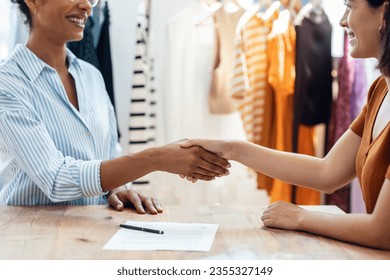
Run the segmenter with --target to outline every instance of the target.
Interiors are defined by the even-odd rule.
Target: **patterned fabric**
[[[250,8],[240,20],[235,41],[235,61],[230,95],[241,102],[239,110],[245,131],[247,140],[250,142],[271,148],[275,146],[274,99],[274,94],[267,80],[268,63],[267,56],[267,37],[272,27],[272,23],[279,14],[277,9],[265,20],[257,15],[257,11],[252,15],[248,16],[248,13],[253,13]],[[272,188],[273,178],[257,173],[257,187],[260,189],[265,189],[269,194]],[[241,21],[246,20],[246,22]]]
[[[116,124],[113,108],[105,90],[103,79],[99,71],[90,64],[78,59],[68,50],[67,57],[69,64],[69,72],[74,79],[78,96],[79,111],[70,103],[60,78],[55,69],[46,64],[27,48],[18,44],[9,60],[0,67],[0,176],[4,182],[0,187],[0,205],[46,205],[59,203],[69,205],[106,204],[100,181],[100,162],[114,157],[117,143]]]
[[[272,147],[272,143],[268,140],[273,138],[272,132],[273,122],[272,124],[273,106],[273,94],[268,83],[267,78],[268,61],[267,60],[267,36],[271,29],[273,20],[278,17],[278,10],[266,22],[256,14],[249,18],[249,19],[236,34],[235,62],[231,90],[231,95],[236,98],[241,100],[241,105],[239,109],[248,141],[254,143]]]
[[[137,19],[137,26],[136,43],[133,72],[133,79],[130,102],[129,129],[129,134],[128,149],[129,153],[134,153],[155,146],[156,136],[156,92],[153,84],[154,80],[153,71],[153,60],[150,54],[150,27],[149,23],[150,15],[150,0],[143,0],[139,7]],[[148,185],[151,177],[147,175],[135,181],[132,184],[139,185]]]

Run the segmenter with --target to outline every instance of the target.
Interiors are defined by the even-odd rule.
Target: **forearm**
[[[361,142],[361,138],[349,129],[337,142],[326,156],[322,159],[311,156],[285,152],[273,150],[246,142],[238,142],[234,141],[230,144],[233,156],[238,161],[258,171],[267,175],[284,181],[290,184],[304,186],[328,193],[331,193],[349,182],[356,176],[355,169],[355,165],[356,155]]]
[[[298,229],[304,231],[332,238],[339,240],[366,246],[371,247],[389,250],[390,248],[390,242],[388,234],[380,234],[385,231],[379,229],[382,226],[375,221],[370,214],[330,214],[317,212],[305,211],[305,214],[300,217],[298,223]]]
[[[110,160],[103,161],[100,168],[100,172],[101,186],[103,191],[109,191],[126,184],[127,183],[135,180],[159,169],[158,164],[159,160],[155,160],[158,156],[158,149],[152,148],[154,149],[148,149],[141,152],[130,155],[124,156]]]
[[[298,185],[312,188],[327,192],[329,185],[325,183],[327,181],[323,173],[324,167],[324,160],[316,157],[274,150],[247,142],[237,141],[232,144],[234,157],[235,160],[259,172],[294,185]]]

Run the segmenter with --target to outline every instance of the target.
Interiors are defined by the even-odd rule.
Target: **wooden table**
[[[346,243],[306,233],[264,228],[260,218],[261,214],[265,207],[243,206],[201,206],[197,207],[165,206],[163,214],[155,215],[140,215],[129,209],[118,212],[106,206],[52,206],[36,207],[0,206],[0,259],[6,260],[35,259],[44,260],[55,259],[59,260],[90,259],[124,259],[148,260],[153,259],[183,260],[210,259],[246,259],[246,258],[271,260],[276,259],[318,259],[325,260],[360,259],[364,260],[373,259],[390,259],[390,251],[382,251]],[[118,224],[128,220],[161,222],[206,223],[220,224],[215,239],[209,252],[158,251],[119,251],[102,249],[106,243],[118,230]],[[320,210],[328,212],[342,212],[335,206],[316,206],[315,210]]]

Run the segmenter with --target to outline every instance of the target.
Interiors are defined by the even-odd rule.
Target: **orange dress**
[[[269,62],[268,82],[272,86],[275,96],[275,105],[276,111],[275,115],[276,125],[276,138],[275,149],[290,152],[292,151],[293,104],[293,100],[295,77],[295,52],[296,36],[295,29],[290,19],[289,11],[285,10],[280,13],[279,18],[275,21],[272,29],[267,41],[267,51]],[[313,139],[314,135],[314,129],[309,127],[300,126],[298,141],[298,153],[302,153],[310,155],[315,155]],[[275,178],[270,195],[271,202],[280,200],[292,202],[292,186]],[[319,192],[313,190],[300,187],[296,187],[295,203],[300,204],[320,204],[320,196]]]

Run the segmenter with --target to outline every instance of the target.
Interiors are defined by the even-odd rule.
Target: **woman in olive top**
[[[285,181],[294,185],[301,185],[327,193],[331,193],[345,185],[357,176],[360,182],[368,214],[354,214],[342,215],[328,214],[308,211],[290,203],[279,201],[272,204],[265,210],[261,218],[265,226],[284,229],[305,231],[333,238],[366,246],[390,250],[390,98],[388,91],[390,83],[390,6],[388,0],[345,0],[346,10],[340,22],[341,26],[345,28],[349,36],[351,48],[351,56],[355,58],[364,58],[373,57],[378,59],[378,66],[382,74],[373,84],[369,91],[367,103],[363,110],[350,127],[323,159],[302,155],[277,151],[246,142],[234,141],[191,140],[181,145],[187,147],[198,145],[229,160],[236,160],[262,173]]]

